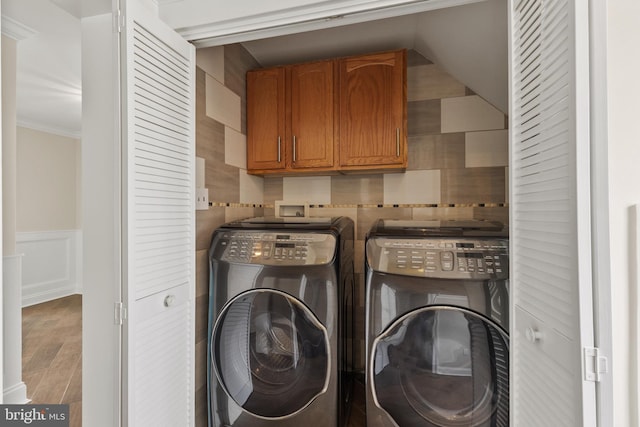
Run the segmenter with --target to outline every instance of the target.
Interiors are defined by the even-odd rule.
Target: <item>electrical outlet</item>
[[[206,188],[196,188],[196,210],[208,210],[209,205],[208,194],[208,189]]]

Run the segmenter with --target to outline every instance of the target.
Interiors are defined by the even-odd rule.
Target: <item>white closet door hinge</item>
[[[114,321],[115,325],[122,325],[127,316],[126,308],[124,306],[122,302],[115,302],[114,305]]]
[[[114,21],[113,22],[113,31],[116,33],[121,33],[125,26],[125,17],[121,10],[117,10],[114,14],[113,17]]]
[[[584,370],[584,379],[587,381],[600,382],[602,374],[608,373],[608,359],[600,354],[599,348],[595,347],[583,347],[584,364],[583,362]]]

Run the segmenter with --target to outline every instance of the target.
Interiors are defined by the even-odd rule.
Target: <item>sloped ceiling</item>
[[[507,0],[488,0],[482,2],[350,25],[244,42],[243,45],[261,65],[267,66],[400,48],[414,49],[441,67],[454,77],[502,111],[508,112]]]
[[[456,78],[503,112],[508,112],[508,71],[507,4],[506,0],[492,0],[484,2],[437,10],[418,16],[415,44],[414,48],[426,57],[443,68]]]

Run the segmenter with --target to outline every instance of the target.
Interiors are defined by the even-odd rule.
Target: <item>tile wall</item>
[[[379,218],[414,219],[477,219],[508,221],[507,193],[508,139],[505,115],[431,62],[411,50],[408,57],[408,168],[405,173],[344,175],[309,177],[254,177],[246,173],[245,72],[260,65],[239,45],[198,49],[197,62],[196,155],[205,159],[205,185],[209,190],[210,210],[197,212],[197,269],[196,394],[197,425],[206,425],[206,360],[208,284],[207,250],[212,231],[224,222],[239,218],[273,214],[275,201],[308,202],[311,216],[347,215],[355,221],[357,230],[356,259],[358,294],[356,300],[357,336],[364,337],[364,239],[373,222]],[[356,369],[364,370],[364,338],[356,341]]]

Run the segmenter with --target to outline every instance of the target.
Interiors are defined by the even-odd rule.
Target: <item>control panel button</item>
[[[442,266],[442,270],[446,271],[450,271],[453,270],[453,261],[442,261],[441,266]]]

